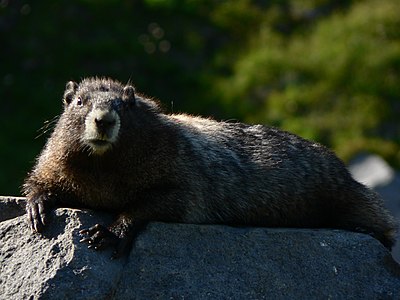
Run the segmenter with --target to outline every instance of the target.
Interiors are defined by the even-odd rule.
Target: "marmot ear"
[[[124,87],[123,91],[122,100],[125,101],[130,102],[128,103],[134,104],[135,102],[135,90],[133,86],[129,85],[128,85]]]
[[[78,87],[78,85],[77,83],[73,81],[69,81],[66,85],[65,92],[64,91],[63,101],[64,105],[69,105],[71,102],[73,98]]]

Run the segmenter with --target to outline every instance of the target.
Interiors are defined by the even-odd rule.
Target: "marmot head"
[[[67,83],[63,98],[64,106],[64,115],[68,115],[66,120],[67,124],[66,128],[70,128],[77,132],[64,133],[67,134],[74,134],[81,144],[82,148],[89,149],[91,153],[100,155],[111,149],[113,145],[117,142],[120,132],[122,115],[132,108],[135,104],[135,89],[129,84],[125,86],[117,82],[110,79],[87,78],[78,84],[72,81]]]

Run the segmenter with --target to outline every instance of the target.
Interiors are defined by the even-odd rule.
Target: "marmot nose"
[[[105,114],[106,115],[96,117],[95,119],[95,123],[98,129],[101,133],[106,133],[106,131],[115,125],[116,121],[111,115]]]

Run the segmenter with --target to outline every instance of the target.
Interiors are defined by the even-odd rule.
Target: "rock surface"
[[[69,209],[57,209],[53,216],[54,221],[43,235],[32,234],[26,223],[25,215],[0,223],[0,299],[110,299],[109,297],[114,291],[125,263],[123,260],[110,260],[111,253],[98,253],[94,251],[88,251],[85,245],[79,243],[79,228],[93,225],[97,222],[103,222],[110,218],[101,214]]]
[[[0,299],[341,299],[348,298],[385,299],[400,299],[400,267],[380,243],[367,235],[336,230],[275,229],[263,228],[239,228],[223,226],[153,223],[137,238],[129,257],[111,261],[111,251],[96,252],[79,243],[79,230],[97,223],[110,223],[110,216],[96,212],[67,209],[57,209],[54,213],[49,227],[43,235],[31,234],[23,215],[0,223]]]
[[[0,222],[20,216],[24,214],[25,212],[25,198],[23,197],[8,197],[0,196]]]

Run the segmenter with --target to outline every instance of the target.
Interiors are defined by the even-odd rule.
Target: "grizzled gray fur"
[[[155,102],[136,93],[133,87],[109,79],[87,78],[79,84],[68,82],[64,96],[64,109],[51,136],[24,184],[23,191],[28,198],[27,207],[28,220],[33,231],[40,232],[48,222],[47,210],[59,206],[88,208],[108,211],[116,214],[116,221],[107,227],[99,225],[80,231],[85,237],[81,240],[97,250],[115,244],[118,256],[126,250],[130,242],[147,221],[160,221],[205,224],[222,224],[277,227],[338,228],[369,233],[389,248],[393,247],[396,226],[394,220],[384,208],[381,198],[375,193],[353,179],[342,162],[328,149],[320,145],[279,129],[258,125],[252,126],[239,123],[218,122],[213,120],[181,114],[164,114]]]

